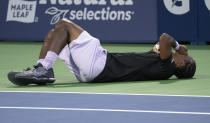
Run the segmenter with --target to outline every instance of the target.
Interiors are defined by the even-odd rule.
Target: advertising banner
[[[158,0],[158,33],[160,34],[164,32],[168,33],[174,36],[177,40],[184,41],[191,41],[192,44],[197,38],[197,0]]]
[[[208,41],[209,43],[210,41],[210,0],[200,0],[199,3],[199,7],[198,22],[198,28],[199,32],[198,35],[199,43],[202,44],[206,44],[204,43]]]
[[[56,23],[62,18],[66,18],[74,22],[82,27],[86,30],[92,35],[98,38],[103,42],[117,42],[128,43],[149,42],[153,42],[157,40],[157,5],[156,0],[1,0],[0,9],[0,40],[9,40],[32,41],[38,41],[43,40],[48,31],[53,28]]]

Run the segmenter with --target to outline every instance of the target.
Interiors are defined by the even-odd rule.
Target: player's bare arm
[[[161,41],[161,45],[163,45],[161,49],[162,49],[162,52],[167,51],[165,52],[169,52],[167,54],[163,53],[165,54],[162,53],[161,58],[163,58],[164,61],[165,56],[167,59],[169,54],[170,56],[171,52],[171,47],[175,48],[176,46],[176,40],[172,39],[174,38],[169,35],[164,33],[164,34],[161,35],[160,40]],[[179,49],[175,51],[177,52],[176,53],[180,54],[181,55],[188,55],[188,50],[186,46],[184,45],[179,45]],[[159,54],[160,54],[160,43],[158,42],[155,46],[154,44],[153,51],[155,52]]]
[[[176,46],[176,40],[172,37],[169,35],[165,33],[163,33],[160,37],[159,41],[160,53],[160,57],[162,60],[166,60],[167,59],[171,56],[172,52],[172,48],[175,48]]]

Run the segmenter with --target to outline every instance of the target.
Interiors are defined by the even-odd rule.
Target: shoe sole
[[[15,77],[16,74],[21,72],[9,72],[8,74],[8,78],[13,84],[21,86],[26,86],[30,84],[45,85],[49,83],[49,84],[54,82],[55,80],[55,78],[40,78],[32,77],[34,78],[22,77]]]
[[[54,83],[55,82],[55,78],[39,78],[35,77],[31,78],[32,77],[28,78],[30,77],[16,77],[16,80],[19,81],[23,82],[24,83],[29,83],[30,81],[30,84],[44,85]]]

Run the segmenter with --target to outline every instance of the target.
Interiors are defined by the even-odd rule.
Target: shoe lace
[[[28,71],[32,69],[29,67],[25,69],[22,70],[24,71]]]
[[[33,68],[29,67],[26,67],[28,68],[22,70],[26,71],[32,70],[38,68],[38,66],[37,65],[33,65]]]
[[[33,65],[33,69],[34,67],[35,69],[39,67],[38,65]]]

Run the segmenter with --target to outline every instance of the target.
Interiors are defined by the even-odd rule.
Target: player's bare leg
[[[50,40],[54,31],[54,29],[53,29],[49,31],[44,40],[44,42],[41,49],[39,57],[39,60],[37,61],[37,65],[34,66],[34,68],[38,66],[38,65],[42,63],[46,55],[50,45]],[[18,81],[15,79],[15,75],[19,73],[22,73],[20,72],[16,72],[12,71],[8,73],[8,79],[13,83],[17,85],[21,85],[22,86],[30,84],[27,82],[22,81]],[[32,69],[31,68],[28,68],[24,71],[28,71]]]
[[[52,36],[54,32],[54,29],[51,29],[48,33],[45,38],[40,52],[39,59],[44,59],[46,55],[48,50],[51,43]]]
[[[67,44],[71,43],[71,41],[75,40],[83,31],[84,30],[72,22],[68,20],[64,19],[62,19],[56,24],[53,32],[51,37],[50,38],[50,44],[45,58],[42,64],[46,69],[52,68],[52,66],[57,58],[61,51],[66,45]]]
[[[68,20],[64,19],[60,20],[55,26],[55,28],[51,39],[51,43],[48,51],[52,51],[56,53],[58,55],[65,46],[67,44],[71,43],[71,41],[72,41],[78,38],[78,37],[84,30],[80,27],[74,23]]]
[[[55,81],[54,74],[52,67],[62,49],[68,44],[72,41],[78,38],[78,37],[84,30],[80,27],[72,22],[65,19],[62,19],[56,24],[54,29],[50,31],[46,37],[41,50],[39,59],[43,59],[43,61],[38,64],[35,68],[28,71],[20,72],[16,74],[15,75],[15,83],[13,82],[15,84],[19,85],[38,84],[40,85],[41,84],[53,83]]]

